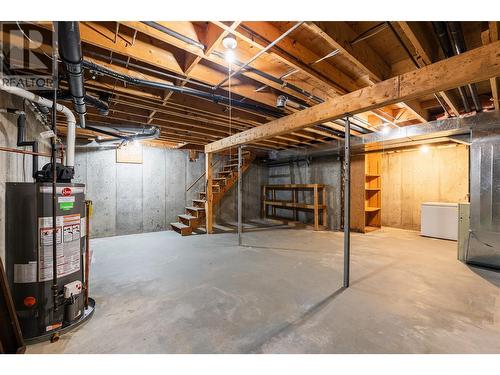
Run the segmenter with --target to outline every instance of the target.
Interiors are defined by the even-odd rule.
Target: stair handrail
[[[187,192],[196,185],[196,183],[200,181],[206,174],[206,170],[202,175],[197,178],[186,190],[186,192]],[[219,162],[223,160],[222,158],[220,159],[219,159],[214,163],[212,163],[212,168],[216,166]]]

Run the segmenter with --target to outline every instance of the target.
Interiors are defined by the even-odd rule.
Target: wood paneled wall
[[[468,201],[468,181],[469,177],[468,158],[468,147],[464,145],[454,145],[450,147],[430,147],[426,153],[419,150],[390,153],[384,153],[382,157],[382,225],[392,227],[415,230],[420,230],[420,215],[422,202],[461,202]]]

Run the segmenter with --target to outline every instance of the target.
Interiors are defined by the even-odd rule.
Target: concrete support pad
[[[308,230],[286,229],[255,231],[244,235],[244,244],[274,248],[236,247],[237,238],[233,233],[184,237],[172,232],[160,232],[92,240],[94,256],[91,293],[97,304],[95,316],[86,326],[62,337],[57,343],[38,344],[27,348],[30,353],[365,353],[500,353],[500,274],[467,266],[456,260],[456,243],[421,237],[415,232],[385,228],[368,234],[352,234],[352,287],[342,290],[342,234],[337,232],[315,232]]]

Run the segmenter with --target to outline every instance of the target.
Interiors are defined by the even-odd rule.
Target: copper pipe
[[[10,152],[15,153],[33,155],[46,157],[50,157],[52,156],[48,153],[33,152],[31,151],[19,149],[15,148],[5,147],[0,146],[0,151]]]

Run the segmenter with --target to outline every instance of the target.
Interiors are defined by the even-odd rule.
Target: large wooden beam
[[[284,134],[327,121],[338,119],[348,114],[352,115],[395,103],[416,98],[437,92],[447,90],[468,84],[482,81],[500,75],[500,42],[495,42],[408,73],[400,75],[376,84],[330,100],[318,105],[270,122],[266,124],[234,135],[212,143],[205,146],[205,153],[212,153],[242,144]]]
[[[420,67],[426,66],[432,63],[433,59],[431,49],[431,43],[426,40],[424,32],[419,32],[411,26],[419,23],[413,23],[413,24],[403,21],[397,22],[405,35],[408,39],[415,50],[417,56],[416,59]],[[448,93],[441,91],[439,94],[450,108],[452,113],[456,116],[459,116],[460,114],[457,103],[455,101]]]
[[[356,34],[346,23],[340,22],[320,22],[316,23],[310,22],[306,24],[309,30],[326,41],[334,48],[340,51],[341,54],[359,69],[366,73],[368,78],[363,80],[367,87],[390,77],[390,68],[377,53],[364,40],[353,46],[348,41],[355,38]],[[422,111],[418,103],[401,103],[403,107],[407,108],[413,115],[417,119],[422,122],[426,122],[427,114]]]

